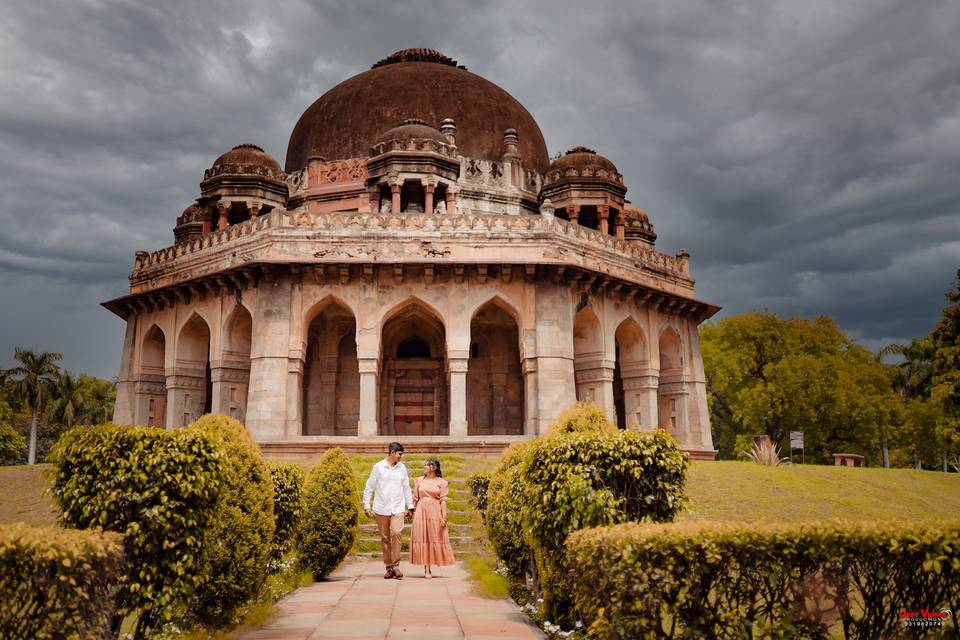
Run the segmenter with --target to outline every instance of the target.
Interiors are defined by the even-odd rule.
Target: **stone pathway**
[[[383,563],[376,559],[354,558],[346,561],[329,579],[298,590],[276,604],[276,616],[263,628],[238,634],[241,640],[373,639],[422,638],[430,640],[464,639],[469,640],[512,640],[545,638],[542,632],[523,615],[512,601],[479,598],[471,594],[471,584],[467,572],[459,565],[436,568],[434,580],[422,579],[422,568],[413,568],[405,562],[400,565],[405,574],[404,580],[383,580]]]

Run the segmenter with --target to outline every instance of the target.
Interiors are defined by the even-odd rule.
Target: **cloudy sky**
[[[166,2],[7,0],[0,30],[0,366],[9,366],[14,346],[62,351],[68,368],[111,378],[118,368],[123,324],[98,303],[124,293],[135,250],[169,246],[175,217],[198,195],[202,173],[221,152],[241,142],[258,143],[283,163],[289,133],[302,111],[327,89],[399,48],[435,47],[511,92],[537,118],[552,154],[584,143],[615,161],[630,188],[628,196],[652,215],[662,252],[689,249],[699,297],[723,306],[725,314],[765,308],[785,314],[829,314],[870,348],[925,334],[935,322],[960,260],[960,3],[951,0],[857,1],[626,0],[618,3],[524,2]]]

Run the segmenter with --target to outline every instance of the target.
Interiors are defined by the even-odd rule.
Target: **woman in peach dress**
[[[443,479],[439,460],[428,460],[424,465],[424,475],[416,479],[413,494],[415,509],[411,533],[409,562],[414,565],[424,565],[424,578],[432,578],[431,566],[453,565],[454,561],[453,551],[449,541],[446,519],[446,502],[448,494],[448,482]]]

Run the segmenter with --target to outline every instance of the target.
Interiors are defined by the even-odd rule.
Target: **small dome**
[[[239,173],[260,173],[257,171],[244,171],[242,167],[264,167],[278,174],[280,173],[280,164],[268,153],[254,144],[239,144],[213,161],[213,167],[221,167],[229,165],[240,167]]]
[[[447,138],[438,130],[426,124],[423,120],[417,119],[408,119],[377,137],[375,144],[384,143],[394,140],[434,140],[444,144],[448,144]]]
[[[204,209],[195,203],[194,203],[187,206],[182,213],[177,219],[177,225],[184,224],[200,221],[205,211]]]
[[[606,158],[600,155],[594,150],[582,146],[578,146],[568,151],[562,156],[551,163],[549,172],[558,171],[564,172],[568,169],[576,169],[582,174],[583,170],[601,170],[614,175],[618,175],[617,169],[613,162]]]
[[[634,205],[629,203],[625,203],[623,209],[625,220],[625,237],[628,239],[636,239],[643,240],[652,244],[656,241],[657,237],[654,227],[651,223],[648,215],[645,211]]]

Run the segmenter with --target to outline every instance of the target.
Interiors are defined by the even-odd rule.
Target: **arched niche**
[[[614,397],[617,425],[620,429],[630,427],[637,428],[645,426],[651,422],[650,417],[643,414],[645,383],[650,374],[647,344],[642,328],[634,319],[628,317],[620,323],[615,332],[615,342],[616,356],[614,374]]]
[[[250,354],[252,338],[252,317],[249,311],[239,303],[230,313],[225,324],[223,334],[223,349],[219,365],[212,373],[213,378],[214,396],[218,399],[217,408],[219,412],[227,414],[245,423],[250,367]]]
[[[168,382],[168,386],[174,390],[175,425],[186,425],[212,410],[212,383],[210,363],[210,338],[211,334],[208,323],[195,312],[181,329],[177,339],[176,356],[176,364],[172,384]]]
[[[578,401],[595,402],[603,407],[603,340],[601,326],[599,320],[594,312],[589,306],[585,306],[577,312],[574,319],[573,328],[574,356],[574,368],[576,384],[576,396]]]
[[[150,426],[166,426],[166,412],[167,392],[165,370],[166,337],[160,328],[155,324],[148,329],[142,341],[140,355],[140,368],[137,378],[135,391],[137,397],[136,422]]]
[[[668,429],[673,435],[678,435],[683,426],[684,401],[686,392],[683,377],[683,365],[681,341],[679,335],[673,327],[667,327],[661,333],[659,339],[659,362],[658,399],[659,426]]]
[[[513,314],[498,298],[480,307],[471,320],[470,334],[471,338],[466,384],[468,434],[473,435],[523,435],[524,390],[519,347],[519,328]]]
[[[303,435],[357,435],[360,402],[359,391],[360,382],[356,341],[356,320],[352,311],[344,304],[334,299],[329,299],[314,310],[315,314],[307,325],[306,352],[302,382],[303,388]]]
[[[446,363],[446,341],[444,323],[435,313],[419,300],[412,300],[391,314],[382,326],[379,425],[383,435],[446,435],[449,431],[449,386]]]

